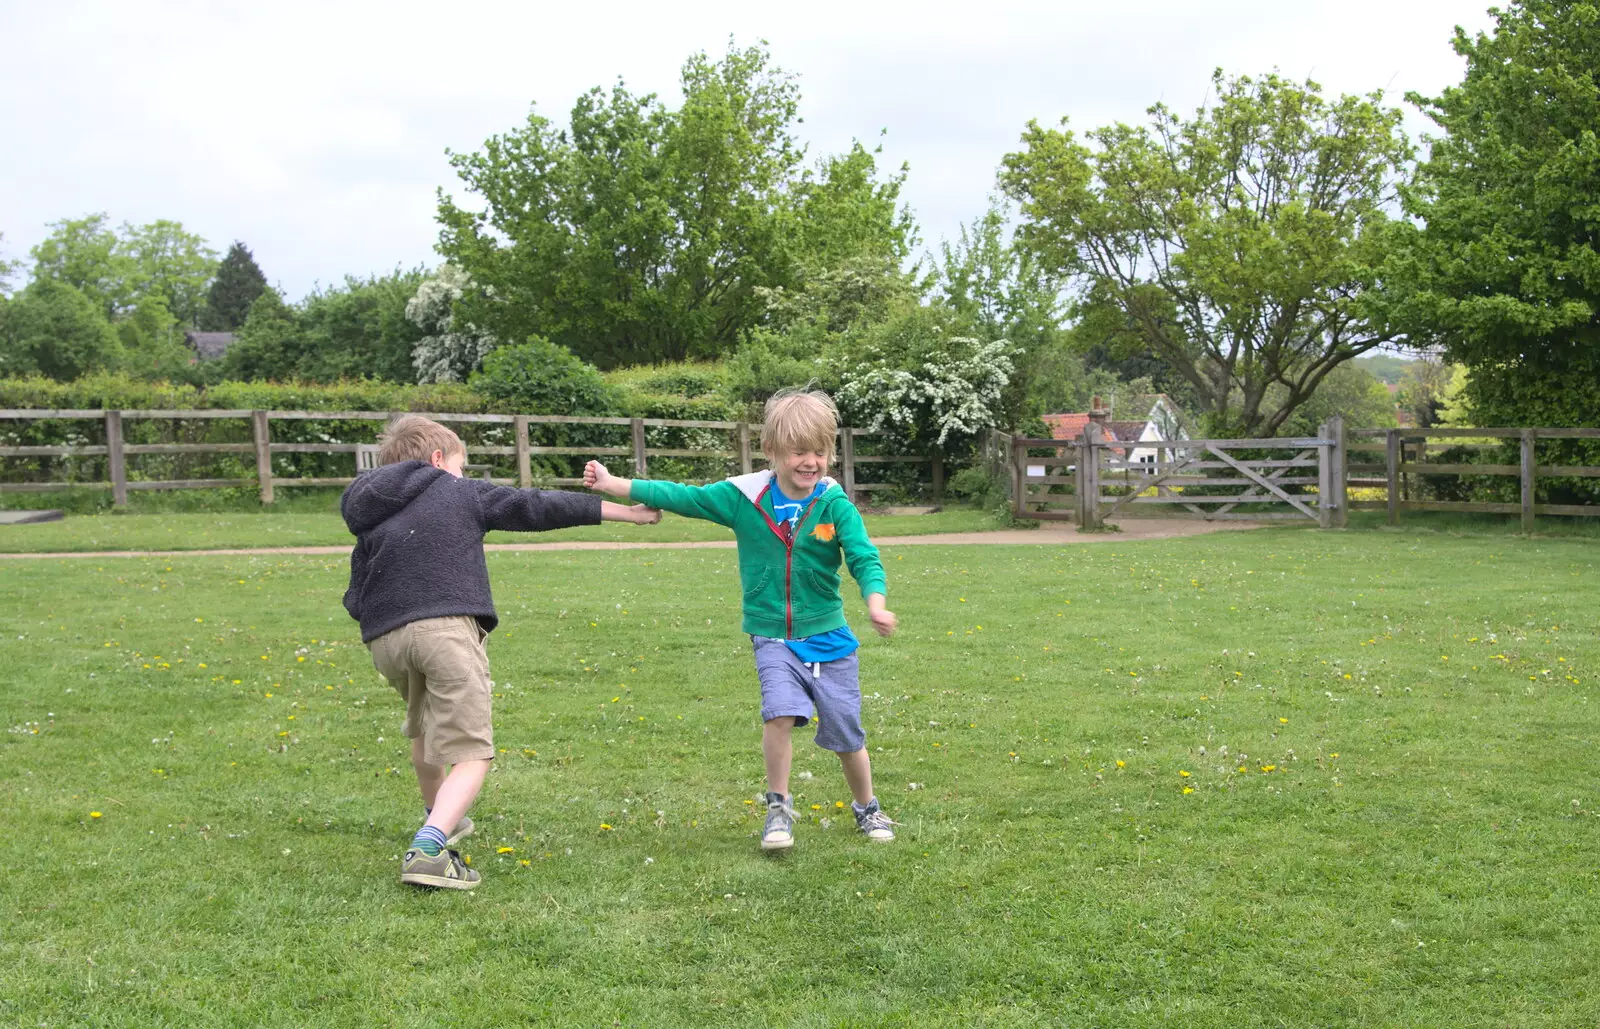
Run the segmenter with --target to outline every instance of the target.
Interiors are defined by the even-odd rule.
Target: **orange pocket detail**
[[[811,534],[814,537],[824,542],[831,541],[835,538],[835,525],[832,523],[819,523],[814,528]]]

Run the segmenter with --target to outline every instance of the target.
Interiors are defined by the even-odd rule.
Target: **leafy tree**
[[[1297,85],[1277,76],[1225,78],[1220,71],[1214,77],[1215,102],[1185,120],[1160,103],[1150,108],[1149,127],[1111,126],[1089,132],[1092,148],[1079,143],[1070,130],[1028,125],[1023,150],[1006,156],[1001,182],[1022,205],[1024,239],[1049,271],[1082,280],[1087,302],[1119,311],[1130,334],[1190,383],[1215,432],[1273,434],[1336,367],[1398,336],[1369,292],[1402,230],[1383,214],[1412,150],[1400,128],[1400,112],[1380,106],[1380,95],[1324,100],[1316,83]]]
[[[159,294],[151,294],[141,299],[135,308],[117,321],[113,326],[123,351],[122,370],[137,378],[155,380],[196,381],[201,377],[197,367],[191,364],[195,357],[194,351],[185,343],[182,330],[167,308],[165,299]]]
[[[412,345],[411,360],[417,383],[468,381],[498,341],[464,321],[458,322],[455,315],[456,303],[475,288],[470,277],[457,266],[447,264],[440,267],[434,275],[422,281],[405,307],[405,316],[420,334]]]
[[[21,270],[21,261],[9,259],[0,252],[0,299],[9,296],[11,292],[11,278]],[[0,243],[4,242],[4,234],[0,232]]]
[[[1287,435],[1314,436],[1323,422],[1336,415],[1343,417],[1348,428],[1390,428],[1397,424],[1394,401],[1382,382],[1365,370],[1348,363],[1330,372],[1311,399],[1298,407],[1282,428]]]
[[[49,224],[53,232],[31,250],[35,262],[33,276],[35,280],[47,279],[70,286],[95,303],[108,321],[133,302],[132,265],[117,234],[108,224],[108,216],[103,212],[76,219],[65,219]]]
[[[796,288],[804,277],[846,256],[902,253],[909,245],[909,220],[895,212],[901,178],[878,183],[874,153],[859,146],[810,173],[801,171],[804,153],[793,137],[799,91],[792,77],[773,65],[765,48],[730,49],[720,62],[696,54],[682,68],[683,105],[670,112],[653,95],[635,96],[620,83],[607,93],[597,88],[578,98],[565,130],[535,112],[521,129],[489,139],[481,152],[451,156],[467,190],[482,196],[486,211],[471,212],[440,193],[441,252],[478,285],[458,302],[467,321],[499,340],[541,335],[602,367],[729,354],[767,314],[761,288]]]
[[[962,333],[986,340],[1009,340],[1016,369],[1009,381],[1003,402],[1003,424],[1017,428],[1051,409],[1052,402],[1060,395],[1064,379],[1080,380],[1085,370],[1081,359],[1069,351],[1070,339],[1062,326],[1068,309],[1058,277],[1045,271],[1028,248],[1020,246],[1009,226],[1012,210],[1002,199],[992,197],[987,212],[971,226],[963,225],[955,242],[944,241],[933,264],[932,289],[937,302],[955,313],[963,324]]]
[[[253,303],[248,316],[221,360],[224,379],[241,381],[264,380],[280,381],[294,378],[301,358],[307,349],[304,333],[294,310],[285,304],[276,290],[268,287]]]
[[[539,337],[534,337],[521,344],[499,347],[484,357],[482,370],[473,374],[470,384],[474,392],[501,401],[524,413],[601,416],[613,413],[615,400],[598,370],[563,348]]]
[[[266,278],[256,263],[250,250],[241,242],[235,241],[215,270],[207,295],[205,306],[200,315],[200,328],[209,331],[235,331],[243,325],[254,302],[267,288]]]
[[[1415,359],[1392,354],[1377,353],[1357,359],[1352,364],[1367,371],[1380,381],[1389,384],[1400,384],[1407,367]]]
[[[15,376],[36,374],[59,380],[74,379],[90,371],[115,369],[123,357],[118,338],[103,314],[99,303],[64,281],[47,277],[35,279],[28,287],[0,306],[0,375]]]
[[[1407,363],[1399,381],[1399,402],[1410,411],[1414,424],[1421,429],[1440,425],[1441,412],[1450,398],[1449,393],[1454,377],[1455,366],[1429,357]]]
[[[304,381],[330,382],[345,378],[371,377],[394,382],[414,382],[412,363],[413,349],[423,332],[407,317],[408,306],[426,276],[421,268],[362,279],[347,275],[342,287],[318,289],[299,305],[298,320],[303,336],[303,349],[296,361],[293,374]]]
[[[1415,189],[1407,194],[1407,211],[1427,222],[1420,244],[1393,290],[1398,310],[1417,336],[1444,344],[1447,356],[1467,367],[1466,397],[1480,426],[1585,426],[1600,424],[1600,197],[1600,79],[1600,10],[1592,3],[1522,0],[1492,11],[1494,31],[1470,37],[1458,28],[1453,47],[1468,62],[1464,80],[1435,98],[1411,97],[1445,130],[1420,168]],[[1565,441],[1541,445],[1541,463],[1556,452],[1593,458],[1592,443]]]
[[[905,446],[922,453],[950,455],[968,451],[980,431],[1003,424],[1003,395],[1014,370],[1014,347],[1005,340],[984,340],[948,331],[955,323],[948,310],[935,307],[913,307],[892,320],[865,331],[852,350],[837,352],[839,387],[834,395],[846,424],[889,433]]]
[[[178,324],[190,328],[198,325],[218,257],[200,236],[186,231],[179,221],[158,220],[136,228],[126,224],[117,248],[127,259],[128,291],[133,298],[160,296]]]

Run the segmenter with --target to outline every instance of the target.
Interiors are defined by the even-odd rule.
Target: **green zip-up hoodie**
[[[787,535],[788,526],[775,520],[769,491],[776,488],[772,471],[765,470],[701,487],[641,479],[632,480],[631,498],[646,505],[686,516],[705,519],[731,528],[735,533],[743,598],[743,632],[775,638],[800,639],[845,626],[839,569],[843,560],[864,596],[886,592],[886,581],[878,551],[868,537],[860,513],[834,479],[824,478],[826,489],[803,513],[792,542]]]

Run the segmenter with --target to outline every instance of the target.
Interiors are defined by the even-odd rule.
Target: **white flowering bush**
[[[1015,371],[1015,356],[1021,352],[1006,340],[985,341],[968,336],[945,336],[936,324],[921,332],[869,346],[843,362],[836,400],[849,425],[891,434],[914,452],[951,454],[967,450],[984,428],[998,427],[1002,419],[1002,394]]]
[[[404,316],[427,334],[413,345],[412,356],[418,384],[466,381],[498,343],[494,338],[470,325],[455,326],[454,304],[474,285],[469,275],[457,266],[445,263],[434,276],[421,282],[415,295],[407,303]]]

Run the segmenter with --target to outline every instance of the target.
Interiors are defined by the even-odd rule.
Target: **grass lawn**
[[[338,545],[348,546],[354,542],[335,506],[331,511],[246,512],[156,512],[132,514],[71,515],[60,521],[25,525],[0,525],[0,553],[72,552],[110,550],[173,550]],[[615,523],[542,533],[490,532],[487,543],[550,542],[565,540],[643,542],[672,542],[732,539],[731,532],[711,523],[667,514],[659,525],[645,527]],[[979,531],[998,527],[992,515],[974,508],[952,507],[927,515],[866,515],[868,531],[877,536]]]
[[[777,858],[759,853],[760,727],[748,645],[738,633],[734,554],[717,550],[490,554],[502,624],[491,640],[499,755],[465,849],[486,879],[474,894],[414,892],[397,884],[398,856],[420,818],[395,699],[377,677],[340,605],[345,563],[319,557],[95,558],[5,564],[0,599],[0,662],[13,671],[0,695],[0,794],[10,814],[3,840],[0,1025],[1188,1026],[1574,1026],[1600,1023],[1600,729],[1597,550],[1591,542],[1268,530],[1169,541],[1078,547],[886,547],[899,637],[864,644],[865,714],[881,798],[903,828],[896,844],[871,845],[854,834],[836,761],[798,734],[799,844]]]

